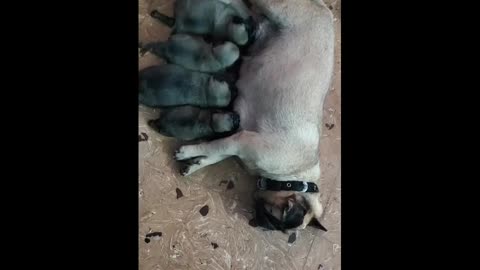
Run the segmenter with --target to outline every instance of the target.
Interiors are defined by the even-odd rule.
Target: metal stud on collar
[[[308,183],[304,181],[301,183],[303,183],[303,187],[304,186],[302,191],[300,192],[306,192],[308,189]]]

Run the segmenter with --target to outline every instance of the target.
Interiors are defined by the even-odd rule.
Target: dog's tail
[[[175,19],[171,17],[165,15],[161,13],[156,10],[153,10],[150,14],[150,16],[158,20],[164,24],[171,28],[173,27],[175,23]]]

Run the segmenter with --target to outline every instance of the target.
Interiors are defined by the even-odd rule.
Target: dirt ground
[[[283,269],[340,270],[341,239],[340,234],[340,147],[341,143],[340,78],[340,20],[341,16],[340,1],[326,0],[326,3],[334,13],[336,30],[335,77],[324,107],[324,132],[321,141],[321,163],[323,175],[320,182],[321,200],[325,209],[323,224],[330,230],[325,232],[311,228],[297,232],[295,242],[292,236],[280,232],[264,231],[248,224],[253,216],[251,196],[255,186],[255,180],[242,170],[235,160],[230,159],[203,169],[188,177],[181,177],[172,156],[175,149],[179,144],[176,140],[158,135],[146,125],[146,121],[157,117],[160,111],[139,106],[139,232],[139,270],[206,269]],[[155,8],[167,14],[172,14],[173,0],[139,0],[139,40],[144,42],[168,39],[169,29],[149,17],[148,13]],[[139,59],[139,69],[163,62],[149,53]]]

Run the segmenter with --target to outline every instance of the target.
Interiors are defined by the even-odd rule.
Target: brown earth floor
[[[146,120],[158,117],[159,111],[139,106],[139,133],[145,133],[149,139],[139,142],[139,199],[140,205],[139,256],[139,270],[160,269],[164,270],[177,269],[306,269],[340,269],[341,246],[340,241],[340,118],[340,1],[326,0],[335,15],[336,39],[335,79],[324,107],[324,124],[334,124],[333,129],[325,128],[321,143],[321,164],[323,173],[320,186],[322,192],[321,200],[325,208],[325,213],[323,223],[330,231],[324,232],[310,228],[298,232],[296,239],[292,244],[287,243],[289,236],[280,232],[266,232],[257,227],[250,226],[248,221],[252,218],[251,195],[255,185],[255,180],[242,170],[235,160],[228,160],[201,170],[188,177],[183,177],[178,174],[176,165],[172,157],[174,150],[178,144],[176,140],[158,135],[146,125]],[[139,40],[143,42],[167,39],[169,33],[169,29],[150,18],[147,13],[155,8],[171,15],[173,0],[140,0],[139,28]],[[149,53],[139,60],[140,69],[161,62]],[[150,237],[150,242],[146,243],[146,235],[153,232],[162,232],[162,237]],[[207,204],[209,209],[208,214],[203,217],[199,210]],[[183,196],[178,198],[177,189],[182,191]]]

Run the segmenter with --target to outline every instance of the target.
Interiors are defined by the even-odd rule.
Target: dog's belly
[[[320,52],[316,52],[310,48],[311,55],[305,54],[305,46],[296,46],[294,39],[284,38],[279,40],[270,47],[265,49],[261,55],[244,59],[241,69],[240,78],[237,82],[239,94],[234,104],[234,109],[240,116],[242,129],[246,130],[269,133],[273,133],[293,131],[295,133],[305,125],[314,126],[319,126],[322,113],[323,102],[330,81],[329,68],[325,69],[329,57],[322,57]],[[286,55],[289,57],[283,59],[278,55]]]

